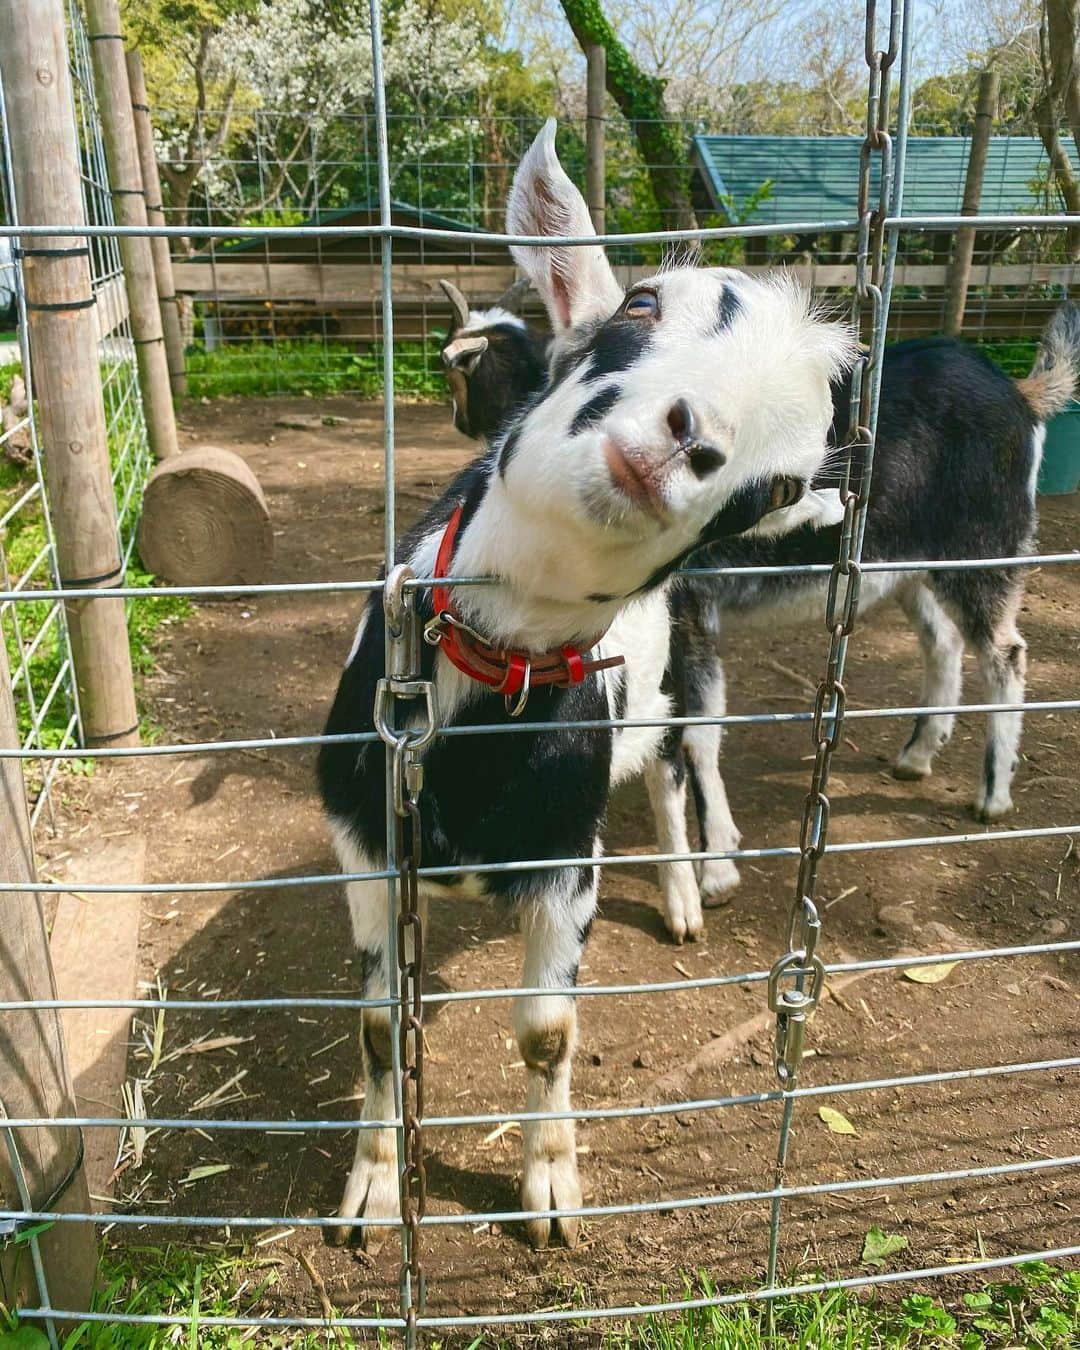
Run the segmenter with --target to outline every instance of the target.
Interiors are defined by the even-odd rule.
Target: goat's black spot
[[[903,747],[902,753],[907,751],[913,747],[923,733],[926,726],[929,720],[925,715],[917,715],[915,719],[913,729],[907,741]]]
[[[651,343],[653,332],[652,326],[617,317],[601,325],[596,331],[582,352],[583,357],[588,356],[590,377],[601,377],[626,371],[642,356]]]
[[[360,984],[362,996],[366,996],[372,977],[379,968],[381,963],[381,953],[377,951],[370,951],[365,948],[360,948],[359,952],[360,972]]]
[[[590,397],[587,401],[576,413],[570,427],[570,435],[575,436],[599,422],[614,405],[619,395],[619,387],[612,384],[603,387]]]
[[[736,317],[742,309],[742,301],[736,292],[729,286],[724,286],[719,301],[715,331],[719,333],[730,327]]]
[[[509,464],[515,453],[519,440],[521,427],[519,423],[513,427],[506,437],[500,450],[498,467],[500,476],[504,475]]]

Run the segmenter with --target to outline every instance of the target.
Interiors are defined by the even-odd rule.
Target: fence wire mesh
[[[8,262],[0,265],[0,281],[9,277],[18,319],[18,342],[0,353],[0,400],[19,382],[25,391],[17,406],[18,416],[0,430],[0,560],[5,598],[0,604],[0,629],[4,633],[24,751],[77,749],[81,742],[77,691],[63,605],[55,592],[60,582],[39,444],[22,275],[16,246]],[[124,279],[117,239],[108,232],[115,224],[87,34],[80,7],[72,0],[67,6],[72,112],[81,160],[80,187],[86,221],[104,230],[90,240],[91,281],[100,335],[98,348],[113,487],[115,491],[122,566],[127,569],[133,557],[142,490],[152,464],[131,335]],[[57,760],[38,759],[35,776],[29,781],[34,825],[46,810],[53,824],[51,791]],[[0,194],[3,222],[18,225],[5,120],[0,126],[4,165]],[[34,480],[27,486],[21,466],[30,462]]]
[[[829,833],[829,762],[850,723],[900,717],[1017,710],[1020,705],[997,703],[847,709],[844,671],[861,578],[884,571],[1047,566],[1080,562],[1080,553],[895,563],[861,561],[862,530],[871,482],[877,402],[899,238],[908,230],[945,234],[965,218],[904,214],[903,173],[910,74],[906,58],[916,12],[915,0],[892,0],[888,16],[867,7],[868,117],[851,212],[834,220],[616,234],[616,246],[691,237],[715,240],[848,231],[857,239],[850,284],[870,342],[854,385],[852,422],[859,432],[847,473],[842,553],[834,564],[773,569],[696,568],[695,575],[816,572],[829,579],[827,672],[810,710],[660,719],[612,718],[572,724],[579,727],[810,725],[815,764],[800,839],[793,844],[688,852],[628,852],[588,858],[518,859],[481,866],[425,867],[409,853],[390,813],[387,867],[363,872],[151,882],[0,882],[0,892],[71,892],[86,896],[307,890],[353,880],[386,881],[391,900],[388,943],[401,986],[383,999],[309,994],[255,998],[147,994],[131,999],[7,1000],[0,1005],[5,1014],[29,1008],[130,1009],[153,1028],[156,1015],[190,1013],[209,1022],[225,1011],[280,1016],[325,1010],[390,1009],[396,1097],[389,1119],[199,1114],[73,1115],[53,1123],[122,1131],[121,1157],[136,1132],[175,1131],[262,1137],[394,1129],[402,1184],[403,1219],[360,1219],[359,1225],[396,1229],[402,1240],[401,1280],[383,1293],[398,1312],[369,1315],[176,1315],[107,1311],[84,1314],[52,1307],[44,1273],[37,1269],[39,1304],[19,1313],[48,1327],[66,1319],[179,1328],[346,1329],[397,1332],[412,1346],[428,1330],[569,1326],[765,1301],[770,1310],[781,1296],[933,1280],[1080,1255],[1080,1246],[1042,1244],[973,1259],[826,1279],[785,1279],[780,1275],[784,1206],[806,1197],[836,1197],[1063,1173],[1080,1162],[1076,1152],[795,1184],[788,1181],[787,1156],[798,1102],[1043,1074],[1072,1094],[1080,1055],[1056,1054],[996,1063],[988,1050],[963,1067],[798,1082],[809,1016],[836,979],[864,972],[1007,963],[1038,956],[1065,958],[1080,950],[1080,941],[1047,941],[823,962],[815,949],[827,908],[815,884],[824,857],[1053,838],[1072,840],[1080,823],[837,841]],[[551,1111],[424,1112],[425,1075],[423,1013],[429,1007],[558,994],[548,987],[494,987],[424,990],[419,945],[398,944],[397,924],[418,933],[416,884],[494,872],[716,860],[797,859],[798,875],[789,931],[776,934],[774,963],[740,973],[580,986],[577,997],[623,999],[733,987],[769,991],[770,1025],[775,1021],[777,1086],[674,1100]],[[706,1191],[540,1212],[492,1204],[436,1213],[426,1209],[422,1179],[428,1141],[435,1132],[513,1127],[529,1120],[659,1120],[766,1105],[779,1108],[776,1162],[771,1186]],[[443,1272],[420,1261],[427,1233],[442,1228],[474,1228],[556,1215],[601,1219],[631,1214],[727,1211],[755,1204],[769,1207],[758,1284],[739,1291],[602,1306],[563,1297],[556,1306],[431,1313],[423,1309]],[[36,476],[0,517],[7,539],[0,607],[20,707],[22,744],[1,753],[24,760],[40,813],[53,775],[66,760],[295,751],[337,740],[372,741],[380,735],[255,737],[91,750],[80,747],[63,603],[87,595],[60,587],[36,442],[29,357],[23,337],[20,357],[27,384],[27,413],[4,437],[26,433]],[[365,161],[378,221],[363,226],[322,223],[270,227],[186,220],[152,233],[207,241],[211,273],[220,262],[217,240],[242,235],[266,251],[275,240],[302,240],[316,251],[334,238],[370,252],[385,405],[384,558],[389,573],[395,558],[395,243],[500,250],[487,206],[477,229],[458,230],[394,221],[390,128],[383,98],[379,6],[372,0],[371,15],[376,104]],[[87,228],[67,230],[91,238],[113,462],[125,564],[131,560],[139,498],[150,460],[124,303],[115,221],[111,209],[86,36],[77,6],[68,10]],[[336,1219],[310,1214],[240,1213],[159,1212],[138,1204],[86,1214],[44,1210],[27,1194],[0,1218],[11,1226],[50,1222],[157,1231],[329,1229]],[[159,587],[156,592],[202,599],[380,590],[385,583],[367,579],[238,587]],[[1056,231],[1073,224],[1067,216],[1027,213],[983,218],[983,228]],[[317,154],[312,133],[311,168],[297,198],[319,214],[318,181],[342,166]],[[437,736],[517,734],[567,727],[567,723],[434,728]],[[27,1116],[6,1120],[3,1132],[18,1171],[18,1134],[49,1122]],[[1052,717],[1080,709],[1080,699],[1029,702],[1024,711]],[[35,543],[11,563],[14,525],[29,518]],[[144,588],[126,585],[93,593],[144,603]],[[388,729],[388,772],[410,749]],[[897,103],[889,99],[889,77],[904,37]],[[399,579],[399,603],[432,578]],[[4,202],[9,234],[33,235],[20,229],[9,194]],[[34,665],[48,654],[52,664],[44,693]],[[48,714],[60,705],[67,711],[55,736]],[[273,138],[256,117],[255,146]],[[22,297],[17,256],[6,268]],[[491,584],[488,577],[462,577],[454,585]],[[421,792],[401,813],[425,809]],[[259,153],[261,201],[268,167]],[[884,1047],[895,1041],[870,1020]],[[222,1094],[201,1105],[222,1106]]]

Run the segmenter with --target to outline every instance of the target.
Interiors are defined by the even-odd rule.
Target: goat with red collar
[[[664,718],[672,704],[662,684],[671,640],[666,579],[693,548],[744,531],[779,533],[835,516],[835,497],[803,492],[824,461],[832,412],[830,381],[852,361],[854,347],[848,328],[821,320],[795,285],[718,270],[671,269],[622,293],[600,246],[521,246],[512,251],[545,303],[554,331],[550,377],[399,545],[398,556],[419,576],[485,576],[493,584],[419,592],[416,606],[436,643],[424,644],[423,676],[436,684],[441,724],[459,727],[510,721],[528,699],[529,721],[567,725],[560,730],[436,738],[424,753],[422,853],[426,865],[476,867],[495,862],[537,860],[529,870],[472,873],[461,884],[513,908],[524,937],[523,986],[556,992],[516,999],[512,1024],[528,1074],[527,1112],[558,1113],[570,1110],[570,1065],[577,1031],[573,986],[597,903],[597,866],[548,867],[543,860],[598,857],[608,796],[616,782],[655,767],[663,728],[574,729],[577,722],[615,717]],[[335,742],[321,748],[320,790],[344,869],[357,874],[385,866],[386,805],[383,747]],[[572,1120],[525,1121],[522,1207],[541,1215],[526,1223],[533,1244],[547,1245],[553,1222],[568,1245],[576,1239],[577,1219],[546,1214],[581,1205]],[[553,121],[543,129],[518,169],[507,206],[510,233],[539,237],[592,235],[587,208],[555,157]],[[383,601],[376,591],[361,620],[327,725],[330,734],[368,731],[384,659]],[[398,1179],[392,1130],[362,1129],[339,1211],[343,1238],[357,1220],[398,1214]],[[386,997],[387,894],[383,881],[354,881],[346,887],[367,998]],[[390,1120],[394,1115],[388,1011],[377,1007],[363,1011],[364,1120]],[[696,890],[677,901],[697,909],[669,917],[673,930],[701,930]]]

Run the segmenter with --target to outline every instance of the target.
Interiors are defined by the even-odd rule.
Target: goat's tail
[[[1080,368],[1080,305],[1069,300],[1055,312],[1044,330],[1031,372],[1016,382],[1019,391],[1039,421],[1045,421],[1063,408],[1076,393]]]

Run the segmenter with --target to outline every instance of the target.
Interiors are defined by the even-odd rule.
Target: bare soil
[[[142,830],[149,840],[148,881],[268,878],[333,871],[334,861],[314,797],[311,753],[254,751],[112,763],[70,789],[65,831],[45,853],[77,847],[90,835]],[[938,985],[915,984],[895,970],[866,977],[825,1002],[811,1025],[805,1085],[1061,1058],[1080,1054],[1080,957],[1070,954],[960,964]],[[859,959],[1080,937],[1080,867],[1071,840],[1060,838],[830,856],[823,868],[825,959]],[[718,1285],[762,1277],[769,1206],[759,1203],[588,1221],[578,1250],[533,1253],[516,1226],[440,1227],[424,1235],[430,1313],[541,1309],[563,1301],[635,1303],[678,1294],[699,1269]],[[169,742],[320,732],[362,601],[333,593],[204,605],[165,638],[142,704]],[[964,1168],[1080,1153],[1080,1092],[1074,1068],[829,1097],[858,1133],[831,1134],[811,1098],[797,1106],[787,1181],[792,1184]],[[189,441],[221,443],[246,458],[265,489],[274,520],[277,581],[372,577],[382,553],[381,409],[338,399],[316,409],[358,420],[310,431],[275,428],[282,413],[312,413],[307,400],[238,400],[188,410]],[[229,892],[146,896],[141,923],[141,977],[180,998],[359,993],[339,885]],[[903,1261],[920,1267],[1075,1243],[1080,1226],[1080,1180],[1073,1168],[1000,1179],[898,1187],[786,1203],[779,1263],[784,1276],[861,1273],[862,1239],[871,1223],[909,1238]],[[306,1011],[167,1015],[165,1053],[204,1035],[249,1038],[231,1048],[167,1060],[146,1089],[151,1113],[345,1119],[357,1112],[357,1015]],[[720,1037],[735,1033],[733,1054],[685,1080],[690,1099],[774,1089],[768,1019],[746,1039],[737,1030],[765,1011],[765,985],[757,984],[643,996],[581,999],[574,1101],[585,1107],[657,1101],[657,1083]],[[139,1206],[195,1214],[330,1215],[353,1153],[353,1135],[173,1132],[151,1137],[142,1169],[126,1168],[116,1190]],[[676,950],[666,937],[652,868],[609,868],[581,981],[628,983],[767,969],[784,947],[795,865],[787,859],[742,866],[743,884],[728,909],[708,912],[706,941]],[[769,1188],[781,1106],[771,1103],[581,1125],[578,1136],[587,1203],[611,1203]],[[982,719],[966,717],[928,782],[896,783],[887,769],[909,726],[892,720],[852,722],[834,768],[832,839],[864,840],[979,831],[966,808],[981,756]],[[507,1111],[523,1103],[524,1073],[511,1038],[507,1001],[459,1002],[428,1012],[428,1113]],[[725,774],[746,847],[794,843],[808,782],[810,743],[806,725],[735,727],[725,738]],[[268,1313],[321,1315],[319,1291],[295,1254],[303,1251],[339,1310],[363,1315],[397,1308],[398,1246],[391,1240],[376,1259],[325,1246],[318,1231],[300,1229],[262,1248],[284,1262]],[[440,1214],[515,1208],[520,1138],[475,1127],[426,1132],[429,1209]],[[462,899],[435,909],[428,946],[431,989],[514,985],[520,976],[518,939],[491,908]],[[729,637],[730,711],[807,708],[807,691],[773,661],[816,680],[823,664],[824,633],[815,626]],[[1080,627],[1074,567],[1034,571],[1020,623],[1030,645],[1030,699],[1077,698]],[[1029,715],[1011,826],[1065,825],[1077,820],[1080,723],[1073,713]],[[398,409],[399,518],[407,525],[471,453],[441,406]],[[920,669],[914,641],[890,608],[861,624],[850,653],[849,700],[852,707],[915,703]],[[655,841],[644,791],[636,784],[614,801],[606,840],[611,850],[650,850]],[[1080,499],[1044,499],[1041,546],[1059,551],[1080,543]],[[230,1170],[183,1185],[192,1167],[215,1162]],[[220,1105],[195,1104],[243,1071]],[[162,1235],[123,1229],[117,1241],[144,1242]],[[148,1072],[136,1048],[128,1074]],[[967,697],[982,698],[971,669]]]

